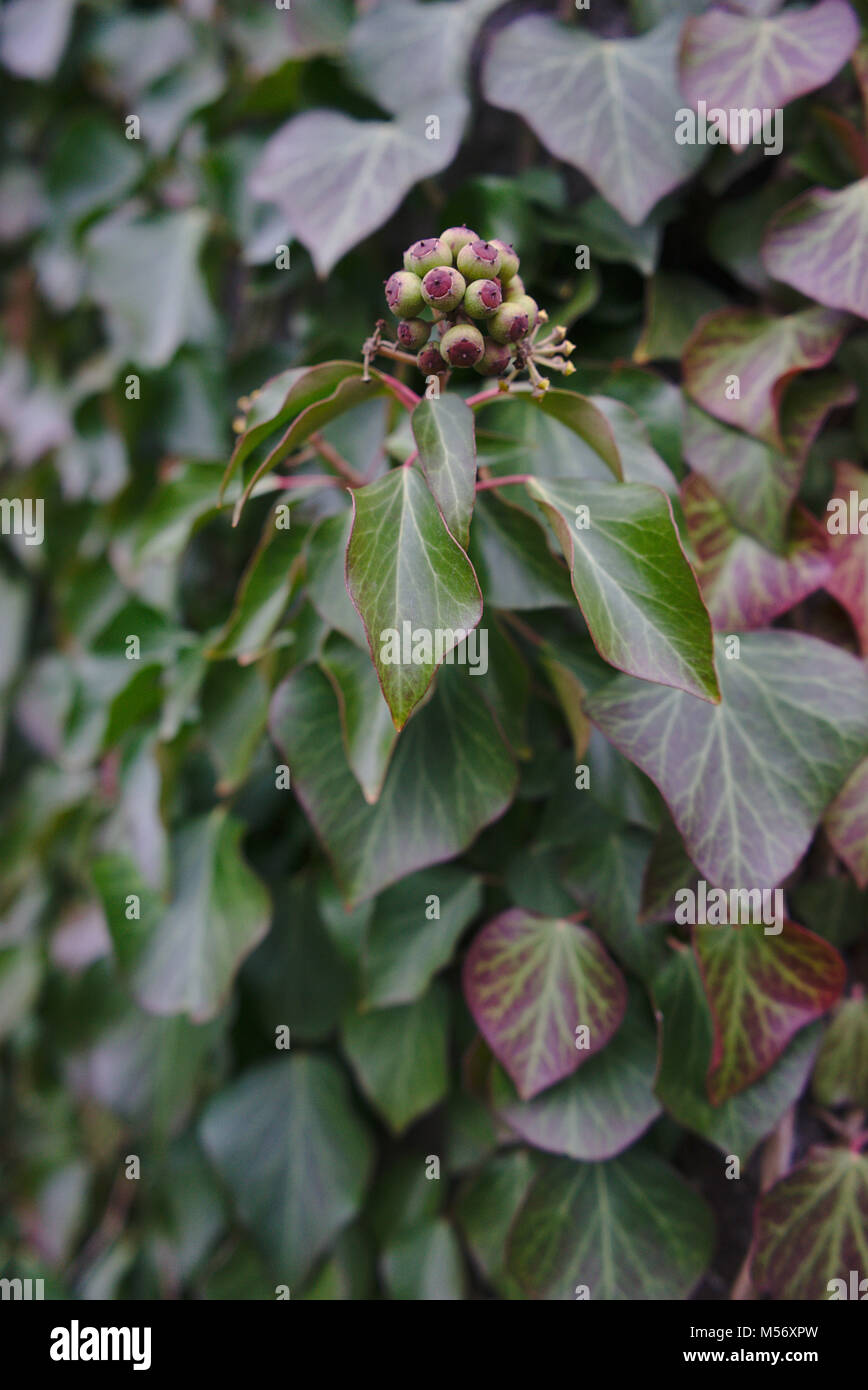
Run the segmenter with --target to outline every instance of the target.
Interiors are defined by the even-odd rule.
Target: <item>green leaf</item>
[[[448,1042],[450,998],[443,985],[435,982],[426,994],[409,1004],[347,1015],[342,1032],[342,1046],[363,1091],[394,1132],[401,1133],[416,1119],[443,1099],[448,1088]]]
[[[519,19],[497,34],[483,66],[483,90],[489,102],[521,114],[551,153],[580,169],[629,224],[641,224],[658,199],[687,179],[704,156],[701,149],[675,143],[676,111],[680,102],[676,64],[680,27],[678,20],[666,22],[640,38],[603,39],[583,29],[567,29],[546,17],[535,15]]]
[[[524,1199],[538,1163],[534,1155],[520,1148],[513,1148],[492,1158],[463,1184],[456,1202],[456,1219],[472,1258],[490,1283],[506,1298],[523,1299],[522,1287],[507,1271],[505,1266],[507,1237],[514,1217]]]
[[[372,1171],[375,1151],[367,1128],[358,1117],[343,1073],[333,1061],[321,1056],[296,1055],[285,1060],[267,1062],[246,1072],[209,1103],[200,1125],[200,1136],[208,1156],[231,1194],[239,1216],[268,1258],[275,1276],[291,1285],[303,1279],[337,1235],[359,1211]]]
[[[562,1301],[574,1299],[581,1285],[591,1300],[678,1300],[687,1298],[709,1264],[713,1246],[713,1220],[707,1205],[670,1166],[652,1154],[636,1150],[603,1163],[579,1164],[564,1158],[544,1163],[513,1223],[509,1240],[507,1268],[531,1297]]]
[[[439,139],[426,138],[427,121],[432,109],[429,101],[403,108],[399,121],[357,121],[333,109],[310,110],[294,117],[270,138],[248,182],[254,197],[277,205],[284,215],[289,232],[307,247],[320,278],[324,278],[341,257],[387,220],[414,184],[437,173],[451,163],[458,149],[469,108],[466,97],[454,90],[441,99],[436,111],[441,125]]]
[[[451,1225],[443,1218],[434,1222],[417,1225],[413,1229],[398,1236],[382,1253],[382,1266],[384,1278],[393,1299],[419,1301],[456,1301],[465,1298],[465,1276],[460,1246]]]
[[[630,993],[624,1020],[612,1040],[573,1075],[553,1086],[534,1099],[523,1103],[505,1072],[495,1062],[490,1075],[491,1101],[496,1117],[534,1147],[587,1162],[612,1157],[636,1141],[662,1110],[652,1091],[657,1063],[657,1042],[653,1019],[639,991],[634,988]]]
[[[374,804],[378,799],[390,760],[398,737],[368,655],[338,633],[331,633],[323,649],[320,662],[334,689],[338,701],[347,760],[367,802]]]
[[[818,1048],[821,1024],[811,1025],[799,1031],[767,1072],[751,1085],[717,1104],[710,1101],[706,1082],[713,1048],[713,1020],[694,953],[687,949],[672,951],[667,966],[656,975],[652,988],[661,1028],[660,1062],[654,1091],[670,1115],[680,1124],[698,1134],[727,1155],[737,1155],[744,1166],[759,1143],[771,1133],[785,1113],[802,1095]]]
[[[476,455],[473,411],[457,396],[445,395],[431,400],[425,399],[412,413],[412,427],[419,453],[420,465],[448,529],[461,546],[466,549],[470,533],[470,523],[475,496],[476,474]]]
[[[692,572],[681,547],[668,500],[655,489],[639,483],[615,485],[563,481],[555,483],[534,479],[526,487],[551,521],[571,568],[574,591],[600,654],[613,665],[643,679],[677,687],[712,701],[720,698],[711,646],[711,625]],[[589,525],[580,529],[578,508],[589,508]]]
[[[381,895],[361,943],[362,1007],[379,1008],[415,1001],[423,994],[434,975],[449,963],[463,931],[480,909],[482,897],[480,880],[453,865],[444,865],[404,878]]]
[[[354,520],[346,560],[347,589],[364,625],[373,662],[396,728],[401,729],[427,690],[438,666],[479,622],[483,609],[478,583],[464,551],[450,534],[432,497],[420,475],[410,468],[397,468],[379,480],[353,492]]]
[[[184,342],[204,342],[214,335],[216,321],[197,262],[208,230],[208,216],[201,208],[169,212],[136,219],[114,216],[93,226],[85,240],[85,254],[89,269],[89,294],[105,314],[107,331],[116,357],[151,369],[165,366]]]
[[[834,1011],[827,1031],[824,1037],[812,1078],[812,1094],[819,1104],[829,1107],[849,1105],[865,1109],[868,1105],[868,1004],[860,987],[855,987],[851,998],[840,1001]]]
[[[266,521],[259,544],[249,562],[237,591],[230,616],[208,653],[210,657],[234,657],[243,666],[255,660],[268,649],[295,586],[298,568],[298,556],[304,533],[303,528],[290,529],[276,524],[276,517],[273,511]]]
[[[489,496],[482,492],[477,500],[468,555],[477,575],[486,603],[492,607],[513,610],[573,606],[574,598],[566,569],[550,552],[541,526],[527,514],[496,496]]]
[[[824,819],[824,828],[834,851],[844,861],[860,888],[868,887],[868,757],[859,763],[829,808]]]
[[[643,330],[633,354],[634,360],[639,363],[661,360],[680,360],[685,345],[700,318],[726,306],[727,300],[721,293],[695,276],[661,270],[649,280],[646,293],[646,310]]]
[[[739,1092],[768,1071],[797,1032],[829,1010],[842,994],[847,970],[838,952],[821,938],[794,923],[784,921],[780,932],[758,925],[699,926],[693,929],[695,948],[714,1022],[714,1044],[708,1072],[708,1093],[713,1104],[718,1104]]]
[[[724,639],[719,639],[722,702],[715,706],[680,691],[620,677],[592,696],[586,706],[589,715],[610,741],[652,778],[665,798],[692,860],[711,883],[723,887],[776,885],[791,871],[806,850],[820,817],[868,746],[868,679],[860,664],[842,650],[796,632],[773,631],[741,636],[739,660],[726,659]]]
[[[135,998],[147,1012],[163,1015],[187,1013],[196,1023],[213,1017],[222,1006],[241,961],[264,936],[270,921],[270,903],[264,886],[242,858],[239,845],[245,827],[221,809],[186,822],[178,832],[173,848],[174,894],[168,907],[163,909],[139,881],[135,869],[116,858],[108,858],[94,868],[113,939],[123,958]],[[140,897],[143,915],[139,924],[126,917],[130,893]]]
[[[846,310],[868,319],[868,178],[864,178],[848,187],[834,192],[821,188],[813,189],[782,209],[771,222],[763,246],[763,264],[771,276],[834,309]]]
[[[760,1198],[756,1220],[756,1244],[751,1273],[754,1286],[778,1299],[825,1300],[832,1298],[860,1298],[865,1290],[858,1287],[868,1265],[868,1157],[845,1149],[818,1149]],[[857,1290],[852,1290],[850,1271],[856,1271]]]
[[[621,975],[590,930],[568,920],[548,918],[512,908],[491,920],[475,937],[464,963],[463,984],[465,997],[478,1028],[515,1083],[522,1099],[529,1099],[575,1071],[605,1046],[621,1024],[626,1004],[626,988]]]
[[[306,547],[306,573],[308,597],[314,608],[326,624],[359,647],[369,661],[364,626],[348,594],[345,575],[346,555],[352,528],[352,512],[350,508],[338,515],[325,518],[310,535]]]
[[[294,786],[309,818],[332,858],[343,893],[351,902],[364,899],[415,870],[453,857],[467,847],[482,828],[502,814],[512,799],[516,778],[513,762],[470,678],[448,668],[441,672],[436,693],[400,738],[377,805],[368,806],[344,758],[338,709],[324,674],[311,667],[293,673],[274,693],[270,723],[274,740],[286,751]]]

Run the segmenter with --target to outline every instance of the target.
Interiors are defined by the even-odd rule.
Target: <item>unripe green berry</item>
[[[488,242],[476,241],[462,248],[457,257],[457,266],[468,282],[480,279],[493,279],[499,275],[501,264],[501,254],[497,247]]]
[[[442,233],[440,239],[448,245],[452,253],[453,261],[457,261],[457,256],[463,247],[479,240],[478,234],[465,226],[451,227]]]
[[[492,239],[490,243],[501,252],[501,266],[499,277],[504,287],[518,274],[520,259],[512,246],[499,239]]]
[[[510,365],[512,360],[510,349],[507,345],[501,344],[489,337],[485,337],[483,355],[474,366],[474,370],[484,377],[497,377],[503,375]]]
[[[526,336],[529,330],[529,318],[526,309],[520,305],[510,302],[505,302],[496,312],[487,324],[488,331],[493,338],[500,343],[513,343]]]
[[[392,313],[401,318],[414,318],[424,309],[424,301],[422,293],[422,283],[418,275],[405,271],[397,271],[386,282],[385,292],[387,303]]]
[[[539,312],[539,307],[536,301],[530,296],[526,294],[513,300],[507,301],[525,310],[528,316],[529,326],[529,331],[533,331],[538,320]]]
[[[417,357],[417,364],[420,371],[426,376],[433,375],[442,375],[448,371],[448,367],[441,354],[439,346],[431,344],[420,351]]]
[[[507,302],[513,302],[527,293],[524,283],[520,275],[515,274],[509,282],[503,286],[504,292],[504,300]]]
[[[444,360],[452,367],[472,367],[480,360],[484,352],[484,339],[480,330],[473,325],[459,324],[448,330],[443,336],[440,343],[440,351]]]
[[[404,269],[423,277],[430,270],[439,266],[451,266],[453,262],[452,252],[448,244],[440,238],[428,238],[417,241],[404,252]]]
[[[428,271],[421,283],[421,293],[424,300],[434,309],[448,313],[462,303],[466,287],[464,276],[452,267],[439,266]]]
[[[417,351],[426,345],[430,336],[432,325],[424,320],[416,318],[401,321],[398,326],[396,337],[401,346],[411,351]]]
[[[473,281],[467,288],[462,307],[467,314],[474,318],[487,319],[491,317],[501,305],[503,299],[501,287],[499,281],[495,279],[490,280],[486,279]]]

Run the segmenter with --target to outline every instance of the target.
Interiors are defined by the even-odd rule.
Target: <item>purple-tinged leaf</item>
[[[774,619],[790,609],[824,584],[831,569],[827,533],[806,509],[798,508],[794,515],[789,545],[783,555],[773,554],[752,537],[738,532],[704,479],[693,474],[682,487],[682,499],[690,543],[695,555],[694,568],[715,629],[729,633],[769,626]]]
[[[761,1197],[757,1208],[755,1249],[752,1264],[752,1282],[758,1291],[771,1293],[776,1299],[825,1301],[831,1298],[861,1298],[866,1290],[860,1283],[868,1266],[868,1157],[844,1148],[812,1150],[806,1159]],[[851,1272],[855,1271],[855,1291]]]
[[[439,102],[440,139],[426,139],[426,126],[432,103],[404,110],[399,121],[359,121],[329,109],[310,110],[293,117],[270,138],[248,182],[254,197],[277,205],[285,217],[288,231],[308,248],[320,278],[324,278],[343,255],[386,221],[413,185],[447,167],[457,152],[468,111],[467,99],[455,90]]]
[[[868,887],[868,758],[865,758],[855,769],[829,808],[824,819],[824,827],[834,852],[844,861],[860,888]]]
[[[832,309],[844,310],[868,319],[868,177],[835,192],[820,188],[809,191],[780,211],[770,224],[763,248],[763,262],[768,273],[775,279],[791,286]]]
[[[686,406],[683,455],[693,469],[703,476],[737,526],[774,550],[783,550],[789,512],[800,486],[805,458],[829,411],[855,401],[855,387],[835,371],[820,371],[801,380],[797,391],[786,392],[781,411],[782,452],[724,424],[693,405]]]
[[[701,322],[687,344],[683,359],[684,385],[688,395],[718,420],[743,430],[778,450],[784,450],[780,424],[781,401],[788,385],[799,373],[825,365],[833,356],[846,330],[846,316],[815,307],[779,318],[753,309],[731,309],[712,314]]]
[[[714,1022],[714,1042],[708,1072],[708,1095],[715,1106],[744,1090],[771,1068],[797,1032],[825,1014],[842,995],[847,971],[840,954],[825,940],[793,922],[785,921],[776,935],[774,923],[768,935],[764,925],[695,926],[693,930],[694,944]]]
[[[463,975],[464,994],[478,1027],[525,1101],[565,1077],[605,1046],[622,1021],[626,1004],[626,987],[622,976],[592,932],[570,920],[545,917],[513,908],[493,919],[477,934],[466,957]],[[588,1035],[577,1035],[578,1027],[587,1027]]]
[[[701,100],[710,108],[758,110],[782,108],[797,97],[826,84],[843,66],[859,42],[859,20],[845,0],[823,0],[808,10],[788,10],[771,18],[748,17],[716,6],[686,22],[683,32],[680,57],[681,88],[688,102],[696,108]],[[734,149],[745,149],[745,144],[729,139]]]
[[[657,489],[641,483],[608,484],[575,480],[545,481],[533,478],[526,488],[551,523],[571,570],[573,588],[597,649],[609,663],[646,680],[683,688],[711,701],[719,698],[711,641],[711,626],[692,571],[682,549],[667,497]],[[588,513],[588,525],[580,526],[582,508]]]
[[[836,471],[835,501],[827,503],[826,525],[830,535],[833,565],[825,587],[849,613],[858,636],[862,654],[868,657],[868,473],[848,463],[840,463]]]
[[[663,195],[685,181],[704,158],[704,149],[678,144],[675,139],[676,112],[680,104],[677,71],[677,53],[680,24],[675,17],[639,38],[603,39],[585,30],[571,30],[540,14],[517,19],[495,37],[485,60],[482,79],[485,96],[493,105],[520,113],[553,155],[580,169],[630,225],[639,225]]]
[[[684,693],[621,675],[589,700],[585,709],[601,731],[654,781],[665,798],[691,858],[706,879],[719,887],[773,887],[795,867],[808,845],[821,816],[868,748],[868,673],[853,656],[829,644],[788,630],[742,635],[739,659],[726,659],[724,639],[717,639],[722,702],[717,706]]]

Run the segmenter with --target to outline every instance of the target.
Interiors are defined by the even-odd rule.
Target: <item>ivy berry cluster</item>
[[[541,340],[539,334],[549,317],[527,292],[519,272],[520,260],[513,247],[497,239],[482,241],[475,231],[464,226],[447,228],[440,236],[417,241],[404,252],[403,267],[384,282],[387,307],[399,320],[394,344],[383,340],[385,321],[381,320],[364,346],[365,368],[376,354],[413,362],[425,376],[443,376],[455,368],[472,368],[482,376],[502,378],[506,385],[525,370],[537,392],[543,393],[551,384],[543,372],[549,368],[569,375],[575,370],[568,360],[575,346],[566,340],[566,328],[558,327]]]

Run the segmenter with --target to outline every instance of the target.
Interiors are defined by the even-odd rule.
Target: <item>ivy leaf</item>
[[[682,498],[689,539],[696,558],[695,571],[715,629],[726,632],[770,626],[775,618],[788,611],[824,584],[831,570],[827,532],[805,508],[798,508],[794,515],[790,540],[784,555],[773,554],[758,541],[736,529],[704,479],[694,474],[682,487]]]
[[[351,1014],[345,1019],[342,1034],[343,1049],[364,1092],[395,1134],[400,1134],[416,1119],[443,1099],[448,1088],[449,996],[443,985],[435,982],[425,995],[409,1004]]]
[[[820,371],[800,381],[798,391],[786,393],[781,408],[781,435],[784,448],[780,451],[722,423],[690,404],[685,412],[684,457],[693,469],[702,475],[724,505],[737,526],[771,549],[783,550],[787,519],[801,483],[804,461],[829,411],[854,402],[856,395],[854,385],[833,371]]]
[[[791,286],[832,309],[844,310],[868,319],[868,177],[840,190],[813,189],[786,206],[774,218],[768,228],[762,251],[763,265],[773,278]]]
[[[854,990],[852,997],[842,1001],[837,1005],[824,1038],[812,1079],[812,1094],[821,1106],[834,1107],[847,1105],[863,1108],[868,1107],[868,1004],[860,987]]]
[[[675,18],[639,38],[604,40],[591,33],[568,29],[541,15],[518,19],[497,35],[484,62],[482,80],[485,96],[492,104],[521,114],[545,146],[557,157],[580,169],[629,224],[638,225],[663,195],[686,180],[704,157],[702,149],[677,144],[674,135],[680,100],[676,64],[680,22]]]
[[[306,547],[306,576],[308,597],[315,610],[328,626],[351,641],[365,653],[369,663],[364,627],[347,591],[345,572],[346,554],[352,527],[352,509],[348,506],[345,511],[337,515],[326,517],[308,537]],[[380,702],[382,697],[377,683]]]
[[[619,676],[585,704],[589,715],[610,741],[652,778],[665,798],[692,860],[711,883],[724,887],[750,885],[769,887],[780,882],[800,860],[824,811],[868,746],[868,674],[852,656],[829,644],[795,632],[772,631],[741,636],[739,660],[726,660],[723,639],[718,639],[722,701],[715,706],[685,693]]]
[[[403,109],[400,121],[358,121],[334,110],[316,109],[295,116],[269,139],[248,182],[254,197],[277,205],[285,217],[289,233],[306,245],[320,278],[324,278],[344,254],[383,224],[398,207],[412,186],[449,165],[457,152],[469,107],[466,97],[454,90],[438,103],[439,139],[426,137],[431,102]]]
[[[620,1025],[626,1005],[626,988],[622,976],[591,931],[565,919],[547,918],[519,909],[510,909],[493,919],[476,935],[464,963],[463,986],[467,1002],[478,1028],[515,1083],[521,1098],[527,1100],[571,1073],[607,1044]],[[588,1046],[579,1048],[578,1026],[588,1028]]]
[[[207,341],[214,333],[217,322],[197,263],[208,229],[208,215],[200,208],[135,219],[115,215],[95,225],[85,237],[85,257],[90,269],[89,288],[92,299],[105,313],[108,334],[117,357],[151,369],[167,366],[182,343]]]
[[[360,1003],[366,1008],[382,1008],[419,999],[436,973],[449,963],[457,943],[467,925],[478,914],[481,904],[481,885],[479,879],[452,865],[444,865],[402,879],[377,899],[376,908],[361,944],[360,969],[362,979]],[[432,899],[436,897],[436,916]]]
[[[868,887],[868,757],[859,763],[827,811],[824,821],[824,828],[834,851],[846,864],[860,888]]]
[[[247,1071],[209,1104],[199,1127],[205,1151],[231,1194],[240,1218],[269,1259],[275,1274],[290,1284],[303,1279],[337,1235],[358,1212],[374,1166],[374,1147],[368,1130],[356,1112],[345,1077],[339,1067],[327,1057],[298,1054],[278,1062],[269,1062]]]
[[[464,850],[480,830],[503,813],[512,800],[516,778],[515,767],[488,711],[473,689],[473,679],[448,667],[441,673],[435,695],[418,714],[399,741],[376,806],[367,805],[345,761],[337,703],[323,673],[312,666],[295,671],[276,691],[271,703],[270,724],[275,742],[286,751],[293,785],[308,816],[331,857],[344,894],[352,902],[360,901],[417,869],[449,859]]]
[[[353,491],[354,520],[346,558],[346,587],[363,623],[377,675],[396,728],[401,730],[428,688],[439,664],[479,622],[482,614],[482,595],[467,556],[447,529],[428,488],[416,470],[404,467],[393,470],[375,482]],[[421,633],[418,660],[415,634]],[[438,657],[438,637],[443,647]],[[412,659],[396,661],[395,655]]]
[[[850,1270],[855,1270],[860,1281],[868,1264],[868,1250],[865,1233],[868,1228],[868,1157],[845,1149],[814,1149],[808,1158],[760,1198],[756,1218],[756,1243],[752,1266],[752,1281],[758,1290],[771,1293],[776,1299],[827,1300],[835,1291],[838,1297],[860,1297],[862,1289],[854,1294],[850,1287]],[[837,1290],[831,1281],[840,1281]]]
[[[636,1150],[599,1164],[579,1164],[567,1159],[550,1160],[543,1164],[512,1226],[508,1243],[507,1268],[531,1297],[572,1301],[580,1284],[586,1286],[591,1300],[679,1300],[687,1298],[710,1262],[713,1244],[713,1220],[708,1206],[672,1168],[654,1154]]]
[[[461,546],[466,549],[470,533],[470,523],[475,497],[476,473],[476,455],[473,411],[457,396],[444,395],[432,400],[423,400],[412,414],[411,423],[419,454],[419,462],[448,529]]]
[[[847,321],[844,315],[814,307],[779,318],[751,309],[727,309],[706,317],[699,325],[686,346],[683,359],[684,385],[688,394],[709,413],[725,423],[741,429],[777,450],[784,451],[780,422],[780,410],[784,392],[799,372],[823,366],[832,358],[843,337]],[[737,379],[738,392],[736,397],[733,378]]]
[[[238,847],[245,827],[221,809],[184,823],[173,845],[174,895],[164,911],[155,896],[143,888],[133,867],[115,856],[104,859],[96,874],[112,936],[129,975],[132,991],[142,1008],[159,1015],[186,1013],[197,1023],[212,1018],[222,1006],[241,961],[266,934],[271,917],[268,894],[259,879],[247,865]],[[135,935],[125,913],[129,894],[139,895],[143,915]]]
[[[713,1104],[718,1104],[741,1091],[769,1070],[796,1032],[828,1011],[842,994],[846,976],[844,961],[828,942],[794,923],[784,922],[780,934],[767,934],[762,926],[703,926],[694,928],[694,943],[714,1021],[714,1042],[708,1075],[708,1092]]]
[[[587,1162],[612,1157],[635,1142],[662,1110],[652,1091],[657,1061],[657,1046],[653,1020],[637,988],[631,992],[623,1022],[610,1042],[577,1071],[530,1101],[522,1103],[506,1073],[494,1062],[490,1079],[491,1102],[497,1118],[534,1147]]]
[[[821,1024],[810,1025],[800,1030],[766,1073],[740,1092],[714,1105],[708,1096],[707,1076],[713,1048],[714,1025],[695,954],[687,949],[673,951],[667,965],[655,977],[652,987],[661,1033],[660,1053],[655,1092],[670,1115],[679,1123],[715,1145],[723,1154],[735,1154],[745,1165],[756,1147],[774,1128],[791,1105],[802,1095],[818,1050]]]
[[[482,492],[477,499],[468,554],[478,578],[486,603],[495,608],[518,610],[575,605],[567,570],[552,554],[547,545],[542,527],[526,513],[495,496],[489,496]]]
[[[383,1276],[393,1299],[405,1301],[457,1301],[465,1298],[465,1275],[460,1245],[449,1222],[441,1218],[436,1221],[421,1223],[400,1234],[387,1246],[382,1255]]]
[[[688,102],[695,107],[703,100],[707,106],[728,109],[780,109],[796,98],[826,84],[840,70],[859,42],[859,23],[851,7],[842,0],[823,0],[806,11],[789,11],[770,17],[752,17],[713,7],[707,13],[688,19],[683,30],[680,59],[681,88]],[[746,147],[730,139],[734,150]]]
[[[520,1148],[513,1148],[497,1154],[471,1175],[461,1187],[456,1202],[456,1219],[471,1255],[490,1283],[507,1298],[520,1299],[523,1295],[520,1285],[507,1273],[505,1266],[506,1242],[513,1219],[524,1199],[538,1162],[533,1154]]]
[[[347,760],[367,802],[373,804],[377,801],[398,736],[367,654],[338,633],[331,633],[323,649],[320,662],[337,695]]]
[[[720,698],[711,645],[711,625],[693,574],[682,549],[667,498],[656,489],[640,483],[615,485],[567,481],[551,482],[533,479],[526,488],[551,521],[570,566],[574,591],[599,653],[611,664],[645,680],[678,687],[711,701]],[[577,530],[579,507],[589,508],[590,526]]]
[[[868,473],[848,463],[840,463],[836,471],[836,485],[833,498],[837,499],[838,521],[834,516],[833,502],[828,503],[826,523],[832,549],[833,567],[825,587],[849,613],[857,633],[863,655],[868,656],[868,521],[864,520],[868,512]],[[857,530],[853,529],[851,497],[860,510]]]

